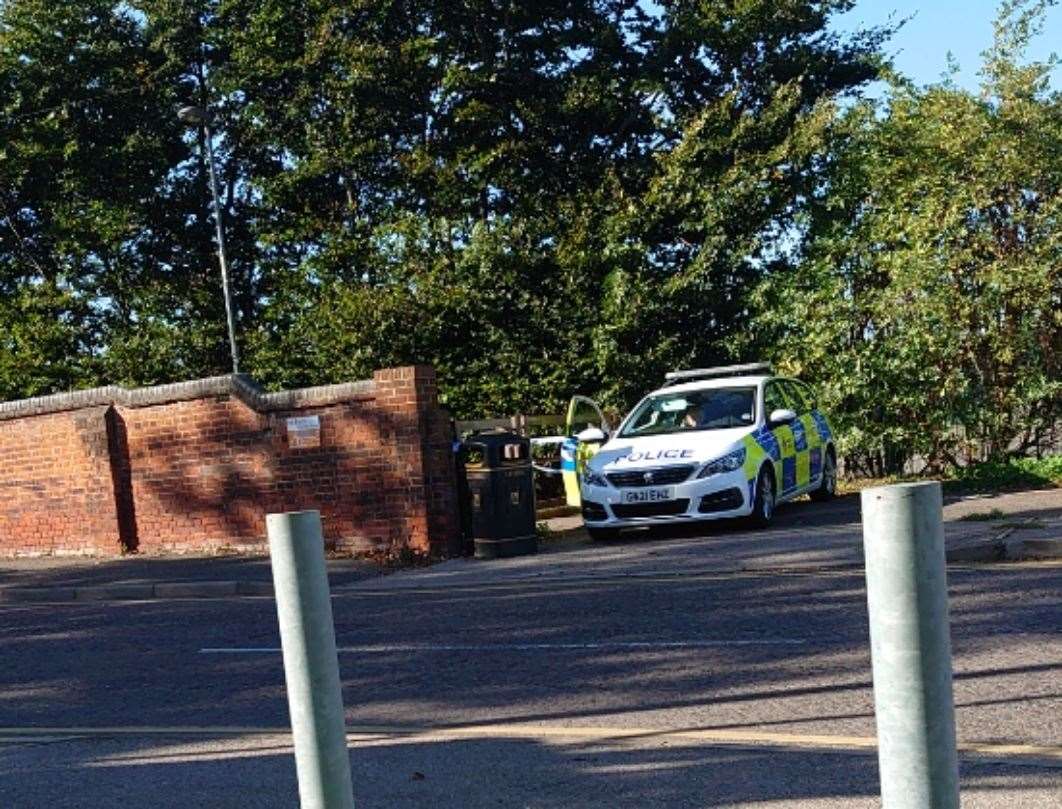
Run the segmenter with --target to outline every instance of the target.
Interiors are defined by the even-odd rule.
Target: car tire
[[[832,448],[826,451],[820,485],[810,493],[810,497],[813,501],[820,502],[827,501],[836,497],[837,477],[837,467],[835,454]]]
[[[753,526],[760,528],[768,527],[773,521],[776,502],[776,489],[774,475],[769,463],[762,468],[756,482],[752,513],[749,519]]]
[[[618,538],[619,534],[619,529],[613,528],[597,528],[587,526],[587,531],[590,537],[593,541],[600,542],[612,541]]]

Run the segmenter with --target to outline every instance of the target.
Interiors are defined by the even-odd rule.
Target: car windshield
[[[742,387],[738,388],[718,388],[659,394],[647,398],[634,412],[623,427],[620,437],[632,437],[752,426],[755,416],[755,387]]]

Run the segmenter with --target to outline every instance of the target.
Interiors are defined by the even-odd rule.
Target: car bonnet
[[[658,467],[678,464],[705,463],[737,448],[744,437],[754,432],[754,426],[724,429],[692,431],[651,436],[616,438],[604,445],[590,461],[590,467],[595,471],[608,472],[639,468]]]

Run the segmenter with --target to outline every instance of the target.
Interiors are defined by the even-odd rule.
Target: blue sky
[[[937,82],[946,68],[946,54],[950,49],[962,69],[954,81],[961,86],[975,91],[978,87],[982,52],[992,44],[993,24],[999,3],[994,0],[858,0],[851,12],[836,19],[835,28],[843,31],[885,23],[893,13],[899,19],[915,15],[885,48],[900,71],[920,84]],[[1030,47],[1029,56],[1035,59],[1046,59],[1053,49],[1062,53],[1062,5],[1048,9],[1043,31]],[[1062,84],[1062,71],[1056,68],[1051,85],[1057,90]]]

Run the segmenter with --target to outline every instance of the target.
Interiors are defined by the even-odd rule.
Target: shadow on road
[[[97,586],[115,584],[152,584],[162,582],[197,582],[230,581],[272,583],[272,572],[269,556],[238,556],[186,557],[128,557],[113,559],[38,558],[34,559],[0,560],[0,587],[36,588]],[[380,575],[385,571],[373,561],[339,558],[329,562],[330,579],[333,586],[344,586]]]
[[[695,744],[631,745],[620,742],[559,740],[549,743],[524,739],[426,741],[392,740],[355,743],[351,755],[356,804],[365,809],[481,809],[512,806],[522,809],[599,809],[603,807],[744,807],[763,804],[801,809],[868,809],[879,806],[877,761],[873,753],[825,752],[724,748]],[[219,740],[93,740],[52,745],[45,755],[28,755],[26,748],[0,748],[0,776],[9,805],[70,809],[87,806],[117,806],[183,809],[189,807],[278,809],[296,804],[297,787],[291,750],[272,737]],[[1020,790],[1037,805],[1048,806],[1062,781],[1058,774],[964,760],[961,769],[965,805],[988,809],[1008,806],[1003,790]]]
[[[338,643],[377,647],[374,653],[341,654],[340,662],[349,724],[478,726],[503,722],[659,728],[779,728],[798,734],[874,735],[865,595],[860,575],[766,575],[636,580],[420,590],[344,592],[333,601]],[[246,742],[98,739],[32,745],[3,743],[2,727],[220,726],[283,727],[289,722],[279,654],[200,655],[203,647],[234,649],[279,646],[274,605],[270,600],[88,604],[5,608],[0,637],[0,804],[5,806],[268,807],[294,805],[294,769],[290,754]],[[450,740],[430,743],[415,738],[361,743],[353,754],[362,807],[468,807],[783,806],[804,809],[868,809],[879,806],[874,756],[724,748],[647,738],[627,741]],[[1058,569],[949,573],[960,740],[1057,744],[1062,620]],[[1062,771],[966,763],[964,784],[971,809],[1051,806],[1062,788]],[[822,506],[793,504],[821,521],[819,531],[803,533],[785,512],[762,546],[775,552],[807,534],[823,554],[850,547],[850,498]],[[666,550],[671,565],[692,564],[706,552],[737,554],[751,542],[743,532],[724,528],[718,536],[629,543],[635,550]],[[577,651],[544,648],[579,641],[681,641],[718,640],[718,647]],[[461,644],[537,644],[540,651],[454,650]],[[586,564],[608,570],[597,547],[591,547]]]

